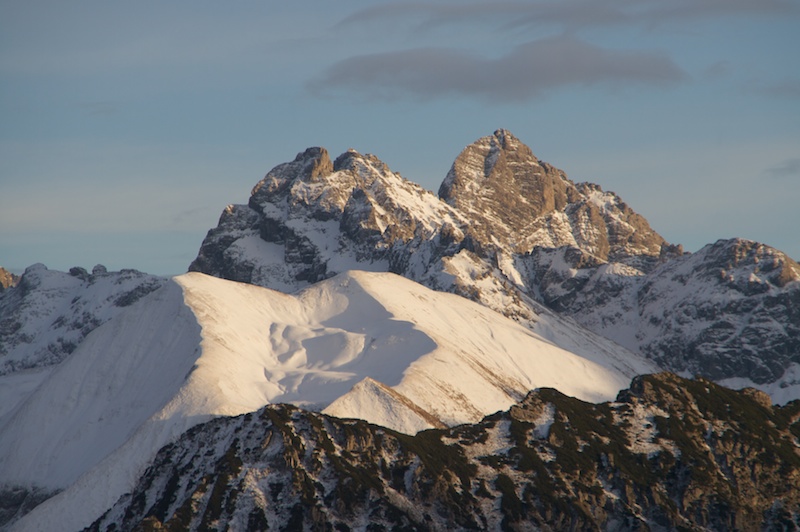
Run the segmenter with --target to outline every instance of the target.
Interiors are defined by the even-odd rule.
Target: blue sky
[[[57,270],[103,263],[110,269],[133,268],[157,274],[182,274],[227,203],[246,203],[251,188],[268,170],[309,146],[325,146],[334,156],[350,148],[376,155],[405,177],[435,191],[461,148],[498,128],[508,128],[542,159],[566,171],[573,181],[591,181],[617,193],[667,239],[692,251],[718,239],[737,236],[765,242],[800,260],[800,0],[541,0],[525,2],[210,2],[0,1],[0,265],[17,271],[37,261]]]

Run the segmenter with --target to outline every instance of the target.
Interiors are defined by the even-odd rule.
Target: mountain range
[[[540,527],[665,528],[800,523],[795,487],[800,476],[797,401],[800,396],[800,265],[767,245],[740,239],[721,240],[691,254],[666,241],[616,195],[593,184],[571,182],[564,172],[542,161],[508,131],[499,130],[463,149],[435,195],[402,177],[374,156],[350,150],[332,161],[324,148],[310,148],[271,170],[252,190],[248,203],[229,205],[206,237],[187,274],[168,279],[129,270],[109,273],[103,266],[59,272],[34,264],[18,280],[4,275],[0,301],[0,527],[21,530],[129,529],[146,526],[273,528],[343,523],[421,528],[518,528],[525,522]],[[749,501],[742,474],[757,461],[762,497]],[[700,493],[701,473],[714,480],[716,498]],[[732,392],[711,381],[737,388],[756,387],[764,391]],[[550,478],[546,494],[535,478]],[[763,456],[782,457],[774,468]]]
[[[796,376],[800,367],[800,265],[785,254],[766,245],[741,239],[719,240],[690,255],[679,245],[669,244],[613,192],[604,192],[597,184],[573,184],[562,171],[542,161],[509,132],[501,129],[463,149],[435,195],[402,178],[373,156],[347,151],[332,163],[324,148],[310,148],[291,162],[276,166],[254,188],[247,205],[230,205],[204,241],[190,270],[289,292],[349,269],[392,271],[436,290],[456,293],[480,303],[522,323],[535,324],[545,316],[569,317],[588,329],[656,362],[662,369],[719,380],[744,379],[777,393],[779,401],[800,397]]]

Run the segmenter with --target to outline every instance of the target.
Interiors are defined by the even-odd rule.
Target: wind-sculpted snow
[[[0,476],[6,484],[34,490],[70,488],[40,505],[18,525],[22,530],[60,519],[65,507],[81,506],[83,514],[64,524],[67,529],[86,526],[124,493],[159,448],[189,428],[214,416],[249,413],[269,404],[289,403],[343,417],[364,419],[405,433],[477,421],[522,399],[531,388],[552,386],[588,401],[610,400],[635,375],[655,368],[630,354],[607,357],[592,344],[574,345],[571,351],[483,306],[454,295],[434,291],[391,273],[346,272],[292,295],[196,273],[181,275],[94,331],[15,412],[0,434]],[[548,329],[552,338],[568,340],[569,330]],[[581,350],[592,353],[591,358],[575,354]]]

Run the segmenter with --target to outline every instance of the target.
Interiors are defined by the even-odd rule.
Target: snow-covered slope
[[[180,392],[199,354],[200,328],[190,309],[183,304],[182,291],[176,283],[168,282],[165,286],[146,297],[92,332],[68,358],[50,372],[45,380],[14,411],[0,431],[0,478],[5,486],[14,486],[36,493],[51,493],[65,488],[123,444],[130,449],[132,440],[138,442],[134,453],[129,453],[120,466],[94,478],[94,491],[112,494],[125,487],[136,470],[130,467],[145,464],[149,453],[199,420],[169,415],[167,408],[173,400],[181,400]],[[89,497],[80,504],[88,512],[93,511],[94,498]]]
[[[158,449],[196,423],[215,415],[233,415],[256,410],[266,404],[288,402],[340,416],[361,418],[411,433],[430,427],[471,422],[520,400],[531,389],[548,386],[589,401],[609,400],[637,374],[656,370],[652,365],[619,347],[615,354],[598,350],[589,338],[580,347],[567,331],[541,324],[541,334],[460,296],[435,292],[405,278],[387,273],[346,272],[292,295],[194,273],[177,277],[93,332],[16,411],[0,435],[0,476],[6,484],[46,490],[69,489],[47,501],[17,524],[20,529],[47,529],[57,522],[69,529],[87,525],[128,489]],[[74,521],[65,521],[65,508],[81,507],[80,515],[69,514]],[[588,354],[586,358],[558,346],[559,341]]]
[[[93,329],[117,315],[144,296],[162,286],[166,279],[132,270],[109,272],[101,265],[95,266],[91,274],[78,266],[67,273],[48,269],[41,263],[29,267],[15,285],[0,291],[0,431],[11,413],[50,373],[59,363],[67,358]]]

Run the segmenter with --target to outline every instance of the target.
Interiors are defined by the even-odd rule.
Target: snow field
[[[535,387],[552,387],[587,401],[611,400],[635,373],[587,341],[566,337],[564,331],[549,329],[550,340],[485,307],[455,295],[436,292],[392,273],[346,272],[292,295],[192,272],[178,277],[96,329],[21,407],[0,436],[1,476],[21,485],[69,488],[47,501],[14,525],[17,530],[49,530],[54,526],[78,529],[89,524],[126,492],[161,447],[192,426],[217,415],[239,415],[272,403],[288,402],[341,417],[360,418],[411,434],[428,427],[476,421],[487,414],[506,409]],[[594,353],[592,360],[558,347],[554,341],[577,342],[581,350]]]

